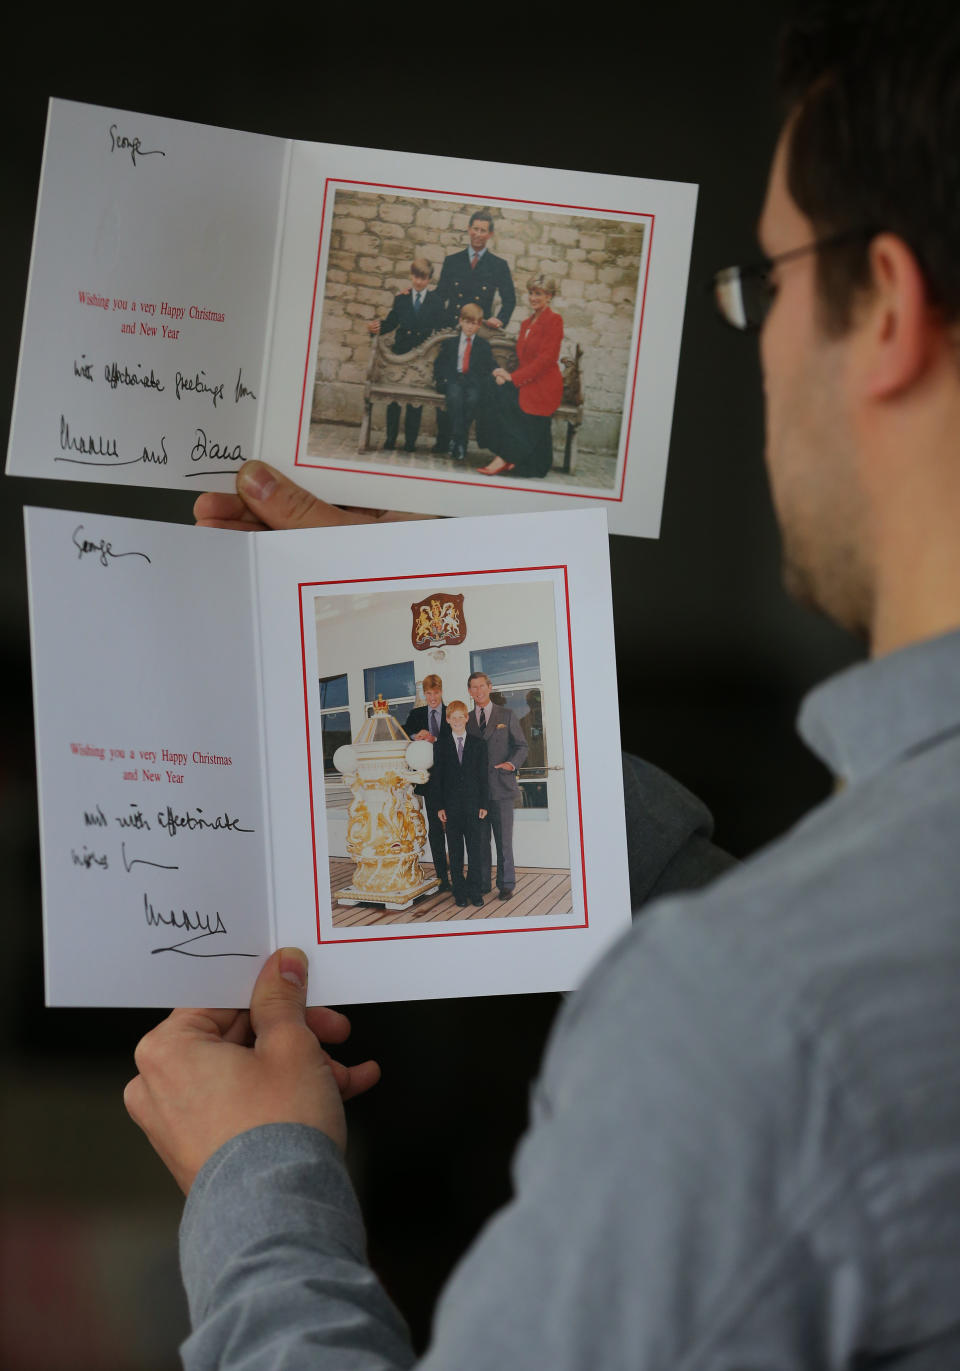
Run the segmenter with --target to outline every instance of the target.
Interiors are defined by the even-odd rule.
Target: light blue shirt
[[[945,1371],[960,1364],[960,633],[853,668],[814,692],[803,706],[800,730],[844,784],[837,794],[755,858],[695,894],[659,902],[605,958],[559,1017],[534,1094],[532,1125],[515,1158],[515,1198],[492,1222],[458,1269],[443,1296],[423,1371],[834,1371],[877,1366]],[[186,1203],[181,1257],[195,1331],[183,1348],[187,1370],[398,1369],[414,1361],[402,1324],[366,1263],[360,1214],[340,1158],[325,1136],[297,1125],[256,1129],[227,1144],[204,1167]]]

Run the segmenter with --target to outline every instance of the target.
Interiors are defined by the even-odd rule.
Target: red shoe
[[[484,467],[476,468],[477,472],[484,475],[492,476],[509,473],[515,469],[515,463],[505,463],[498,468]]]

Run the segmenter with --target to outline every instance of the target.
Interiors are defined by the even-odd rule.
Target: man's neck
[[[871,656],[879,656],[960,628],[960,471],[960,389],[954,394],[942,392],[933,404],[928,394],[926,412],[887,417],[882,438],[871,447],[870,529],[873,554],[873,602],[869,630]]]

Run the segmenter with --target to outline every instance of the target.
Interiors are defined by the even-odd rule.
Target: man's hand
[[[379,320],[374,320],[367,323],[368,331],[372,334],[378,334],[381,328],[381,324]]]
[[[289,1122],[306,1124],[324,1132],[343,1148],[347,1137],[343,1102],[375,1085],[381,1073],[375,1061],[348,1068],[330,1058],[320,1042],[343,1043],[350,1032],[349,1020],[337,1011],[325,1008],[305,1009],[307,961],[300,949],[286,948],[274,953],[263,967],[254,988],[249,1011],[178,1009],[141,1040],[134,1055],[139,1073],[125,1088],[124,1104],[186,1195],[203,1163],[234,1136],[263,1124]]]
[[[514,765],[508,761],[507,761],[496,764],[494,769],[502,769],[512,771],[516,770],[515,769]]]
[[[501,320],[495,317],[492,317],[483,321],[487,327],[498,330],[503,328]]]
[[[200,526],[243,531],[295,529],[400,521],[429,517],[416,514],[331,505],[312,495],[266,463],[254,460],[245,462],[237,473],[237,494],[222,492],[207,492],[198,497],[194,506],[194,517]]]

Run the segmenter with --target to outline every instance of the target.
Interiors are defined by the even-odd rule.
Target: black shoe
[[[450,456],[453,461],[462,462],[465,460],[465,450],[463,446],[458,444],[452,444],[450,450]]]
[[[382,450],[389,451],[395,450],[396,445],[395,440],[388,440],[384,442]]]
[[[449,444],[438,442],[434,444],[433,451],[435,454],[442,455],[446,455],[449,451]]]
[[[512,898],[514,893],[513,888],[504,888],[500,889],[498,898],[502,901],[506,901]]]
[[[404,452],[408,453],[408,454],[416,452],[416,443],[406,443],[404,446]]]
[[[491,893],[492,886],[489,886],[482,888],[480,894],[485,895]]]
[[[484,903],[482,896],[476,896],[472,898],[471,902],[474,906],[478,907],[482,907]]]
[[[458,908],[466,908],[469,902],[465,899],[458,898],[455,902]]]
[[[436,893],[449,892],[452,888],[448,880],[441,880]]]

